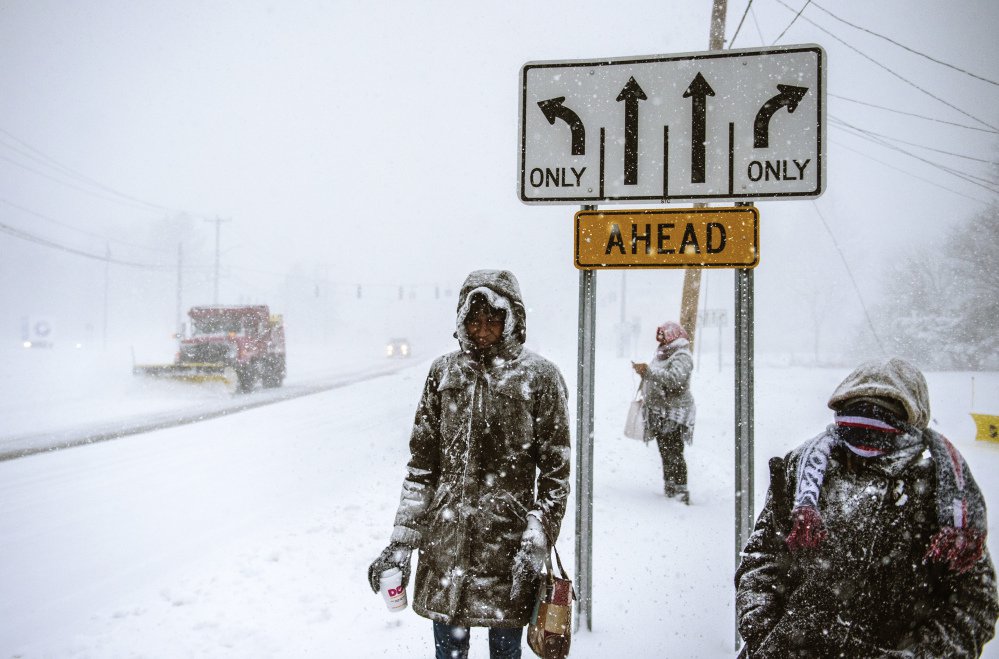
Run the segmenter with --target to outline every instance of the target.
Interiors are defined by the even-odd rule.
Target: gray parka
[[[416,414],[410,442],[411,457],[391,540],[419,548],[413,608],[421,616],[453,625],[519,628],[529,622],[535,588],[525,588],[516,602],[510,599],[514,558],[527,525],[526,514],[533,511],[540,519],[549,538],[557,539],[569,492],[570,454],[566,385],[556,365],[525,348],[526,318],[518,284],[511,273],[504,271],[477,271],[469,275],[459,295],[456,336],[462,349],[437,358],[432,364]],[[484,352],[477,350],[465,334],[464,319],[473,295],[485,297],[492,306],[506,310],[506,323],[500,344]]]
[[[936,498],[937,486],[933,459],[923,443],[894,455],[871,459],[859,458],[841,445],[830,454],[819,501],[822,521],[829,534],[817,548],[789,552],[784,541],[790,532],[798,471],[805,443],[784,457],[770,460],[771,486],[736,574],[738,628],[748,644],[740,657],[759,658],[813,657],[976,658],[992,635],[999,610],[994,569],[987,549],[971,568],[962,574],[924,559],[931,538],[940,530]],[[891,359],[862,365],[841,384],[829,402],[834,409],[848,401],[872,397],[890,398],[903,410],[906,420],[921,434],[929,419],[929,400],[923,376],[900,360]]]
[[[684,442],[691,443],[696,413],[695,401],[690,390],[690,381],[693,368],[693,360],[686,340],[682,340],[682,345],[678,347],[660,346],[653,361],[649,364],[642,382],[646,413],[646,438],[650,439],[671,431],[679,427],[683,434]]]

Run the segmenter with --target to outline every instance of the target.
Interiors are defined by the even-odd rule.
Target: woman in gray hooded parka
[[[411,454],[390,544],[369,567],[369,584],[377,593],[382,570],[399,566],[408,581],[411,551],[419,550],[413,611],[433,621],[436,656],[449,659],[467,657],[470,626],[488,627],[491,658],[520,658],[523,627],[528,623],[549,546],[557,537],[569,494],[570,456],[566,385],[556,365],[525,348],[526,318],[518,283],[509,271],[479,270],[469,274],[459,294],[456,333],[461,349],[434,360],[417,410],[410,441]]]
[[[696,412],[696,407],[690,386],[693,363],[688,334],[682,326],[673,321],[668,321],[657,327],[656,336],[658,344],[654,360],[650,363],[633,363],[633,368],[642,378],[642,390],[645,401],[645,440],[656,442],[661,455],[665,495],[669,498],[677,497],[684,503],[689,504],[688,473],[683,446],[692,442]]]
[[[979,656],[985,643],[992,638],[999,608],[994,569],[986,544],[986,504],[963,457],[944,436],[927,427],[931,416],[925,378],[913,365],[897,357],[861,363],[835,390],[828,404],[836,416],[828,429],[781,458],[770,459],[771,487],[736,574],[738,628],[746,643],[742,657],[961,658]]]

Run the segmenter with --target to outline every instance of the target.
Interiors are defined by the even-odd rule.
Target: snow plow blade
[[[155,365],[133,365],[133,374],[149,377],[178,380],[197,383],[212,382],[220,382],[230,387],[235,387],[238,383],[238,378],[234,368],[225,364],[211,363],[187,363],[183,364]]]
[[[976,426],[977,433],[976,440],[983,441],[999,442],[999,416],[971,413]]]

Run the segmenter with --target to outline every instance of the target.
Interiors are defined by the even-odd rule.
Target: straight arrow
[[[769,124],[772,117],[781,107],[787,107],[788,113],[793,113],[796,109],[798,104],[807,92],[809,88],[777,84],[779,93],[765,102],[758,112],[754,122],[754,148],[769,148]]]
[[[571,133],[571,155],[585,155],[585,128],[579,116],[571,109],[563,105],[565,96],[537,102],[539,107],[550,124],[554,126],[556,119],[561,119],[569,126]]]
[[[625,101],[625,137],[624,160],[624,185],[638,185],[638,138],[639,116],[639,100],[648,100],[646,95],[635,79],[631,77],[617,97],[618,102]]]
[[[705,183],[706,159],[706,96],[715,96],[715,93],[699,71],[684,93],[683,98],[692,98],[691,149],[691,183]]]

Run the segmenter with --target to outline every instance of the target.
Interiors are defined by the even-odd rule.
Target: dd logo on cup
[[[396,612],[404,610],[407,606],[407,601],[405,588],[402,583],[402,573],[400,569],[396,568],[391,568],[382,572],[380,583],[382,593],[389,611]]]

